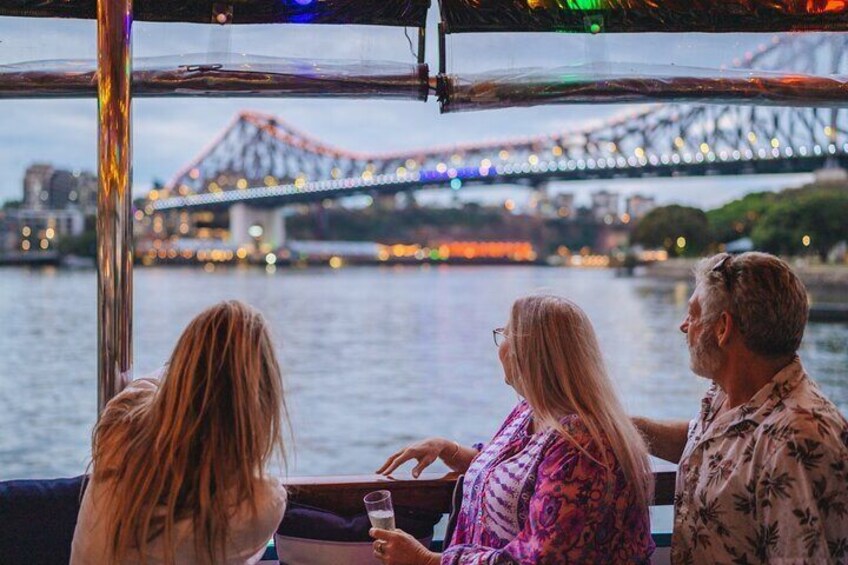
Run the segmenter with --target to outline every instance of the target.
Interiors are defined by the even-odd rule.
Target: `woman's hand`
[[[375,540],[373,544],[374,556],[386,565],[437,565],[441,562],[439,554],[430,551],[426,548],[411,535],[399,529],[391,530],[373,528],[368,532]]]
[[[456,443],[443,438],[436,437],[427,439],[414,443],[390,456],[376,472],[378,474],[388,475],[405,462],[414,459],[419,463],[412,469],[412,476],[417,478],[423,470],[434,462],[437,458],[441,458],[452,468],[451,463],[461,447]]]

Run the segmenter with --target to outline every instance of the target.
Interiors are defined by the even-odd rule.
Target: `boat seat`
[[[87,477],[83,475],[71,478],[27,480],[15,480],[0,482],[0,555],[2,563],[52,564],[69,562],[72,542],[81,500]]]
[[[291,501],[275,538],[276,551],[281,565],[335,565],[341,563],[348,565],[380,565],[373,555],[372,540],[368,534],[370,523],[365,512],[350,516],[345,516],[323,509]],[[441,513],[399,507],[395,507],[396,525],[413,536],[427,547],[432,542],[434,527],[442,517]]]
[[[26,563],[30,565],[69,563],[72,541],[87,476],[56,479],[15,480],[0,482],[0,563]],[[290,563],[330,563],[334,561],[307,560],[298,559],[302,551],[313,557],[320,555],[320,548],[329,548],[347,555],[360,554],[365,547],[367,556],[371,555],[371,542],[368,535],[369,523],[366,514],[346,517],[324,510],[290,502],[276,539],[282,557]],[[398,525],[428,544],[432,538],[434,524],[441,518],[439,514],[397,508],[396,512]],[[263,558],[263,562],[274,562],[276,557],[272,547]],[[355,559],[347,563],[365,563]]]

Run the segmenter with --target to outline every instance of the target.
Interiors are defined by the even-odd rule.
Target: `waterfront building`
[[[23,207],[32,210],[38,210],[49,208],[49,183],[54,171],[52,165],[46,164],[33,164],[26,169],[23,182]]]
[[[0,228],[2,251],[11,252],[34,252],[53,251],[57,240],[67,236],[76,236],[83,232],[85,225],[85,218],[80,210],[73,208],[63,210],[33,209],[19,209],[7,210],[0,218]]]
[[[71,208],[78,209],[85,216],[95,215],[96,210],[97,176],[87,171],[56,169],[50,164],[32,164],[25,172],[23,184],[23,208],[30,210],[63,210]]]
[[[85,171],[54,170],[49,182],[49,195],[47,201],[50,209],[58,209],[77,208],[86,216],[93,216],[96,212],[97,177],[93,174]]]
[[[629,217],[630,220],[639,220],[656,207],[656,201],[654,197],[648,196],[644,196],[639,194],[635,194],[627,198],[626,203],[626,213]]]
[[[592,215],[595,220],[600,222],[611,223],[619,214],[619,193],[602,190],[592,194],[591,198],[592,204]]]
[[[556,215],[561,218],[574,218],[576,210],[574,206],[574,194],[569,192],[563,192],[555,195],[553,202],[553,206],[556,212]]]
[[[596,253],[607,254],[613,251],[626,248],[629,244],[630,230],[627,225],[617,223],[609,225],[604,224],[598,229],[593,248]]]

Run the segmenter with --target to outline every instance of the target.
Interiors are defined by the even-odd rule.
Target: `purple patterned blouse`
[[[493,439],[474,460],[466,473],[461,506],[451,543],[442,555],[441,562],[445,565],[496,564],[647,563],[655,547],[651,537],[648,509],[637,505],[634,490],[617,466],[615,482],[608,480],[599,464],[588,457],[571,441],[552,430],[543,430],[533,434],[528,433],[532,417],[530,406],[523,400],[511,413]],[[598,459],[599,451],[576,414],[562,420],[572,437]],[[609,446],[605,446],[609,460],[614,460]]]

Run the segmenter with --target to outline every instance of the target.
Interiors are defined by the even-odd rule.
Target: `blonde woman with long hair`
[[[373,530],[375,556],[384,563],[408,565],[494,563],[547,564],[572,563],[647,563],[654,548],[651,538],[648,509],[652,496],[652,477],[645,443],[618,401],[603,361],[594,330],[585,313],[571,301],[553,296],[528,296],[515,301],[507,326],[493,330],[507,385],[511,385],[522,398],[490,443],[469,448],[441,438],[432,438],[412,445],[390,457],[377,472],[388,474],[408,460],[417,459],[414,476],[438,457],[454,470],[465,474],[462,500],[453,534],[443,554],[432,553],[402,531]]]
[[[265,321],[258,311],[236,300],[217,304],[198,315],[183,331],[160,381],[140,378],[109,402],[93,432],[92,459],[93,471],[82,502],[72,547],[71,564],[106,563],[257,563],[282,518],[287,496],[279,480],[266,474],[266,465],[276,455],[284,459],[282,433],[287,419],[280,370]]]

